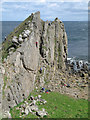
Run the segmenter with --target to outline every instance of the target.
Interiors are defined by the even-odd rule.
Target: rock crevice
[[[48,21],[44,21],[40,19],[40,12],[36,12],[30,16],[13,31],[12,34],[9,35],[6,40],[3,44],[3,54],[5,71],[6,71],[4,75],[8,79],[5,81],[4,90],[3,88],[4,94],[3,105],[3,109],[10,109],[10,104],[12,108],[13,107],[20,102],[25,98],[27,98],[36,85],[41,87],[46,83],[50,82],[50,80],[54,80],[59,76],[56,76],[55,72],[63,70],[67,69],[66,68],[67,50],[67,36],[65,30],[64,25],[60,20],[56,18],[53,22]],[[9,48],[6,48],[6,44],[7,44],[10,43],[8,47]],[[4,58],[7,53],[7,57],[6,59]],[[42,71],[40,71],[40,68],[42,68]]]

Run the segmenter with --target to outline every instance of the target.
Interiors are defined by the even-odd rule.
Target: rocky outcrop
[[[15,106],[21,102],[26,98],[27,98],[34,88],[38,87],[38,90],[40,87],[44,87],[50,90],[59,92],[63,94],[67,94],[76,98],[83,98],[87,99],[88,97],[88,73],[89,71],[86,64],[82,63],[82,61],[76,62],[78,61],[67,59],[67,36],[65,31],[64,24],[57,18],[52,22],[48,21],[44,21],[40,19],[40,12],[36,12],[38,13],[32,14],[13,31],[6,39],[3,43],[2,50],[3,66],[0,67],[2,72],[1,72],[3,77],[2,104],[3,111],[6,111],[7,116],[11,117],[8,112],[11,108]],[[33,106],[26,109],[24,112],[27,114],[31,111],[32,112],[31,108],[33,109],[37,109],[37,106]],[[38,117],[44,115],[45,111],[43,111],[37,110],[35,114],[37,113]]]
[[[12,34],[8,36],[6,41],[3,44],[3,54],[5,71],[4,76],[3,98],[3,109],[9,110],[12,107],[23,101],[30,93],[34,88],[34,87],[39,85],[41,87],[46,83],[52,80],[56,79],[55,73],[58,71],[61,71],[66,69],[67,51],[67,36],[64,28],[64,24],[57,18],[52,22],[48,21],[44,22],[44,21],[40,19],[40,12],[36,12],[35,14],[32,14],[17,28],[15,30]],[[5,45],[5,44],[10,42],[10,43],[7,49]],[[7,59],[4,58],[4,53],[7,54]],[[41,67],[41,72],[40,70]]]
[[[39,95],[35,97],[32,96],[25,100],[24,103],[25,104],[23,104],[16,108],[16,109],[20,111],[20,115],[22,115],[19,117],[24,117],[30,113],[31,113],[38,116],[39,117],[43,117],[48,115],[48,114],[44,108],[43,107],[41,111],[38,106],[38,101],[40,105],[44,104],[44,105],[48,102],[43,99],[41,99],[41,95]]]

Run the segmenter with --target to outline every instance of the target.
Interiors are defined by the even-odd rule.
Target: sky
[[[58,2],[54,2],[57,0],[52,0],[53,1],[49,0],[48,1],[46,0],[37,0],[39,1],[32,0],[34,1],[30,0],[22,0],[22,2],[19,0],[2,0],[0,4],[0,13],[2,13],[2,21],[21,21],[25,20],[29,15],[30,17],[30,14],[35,12],[40,11],[40,13],[41,19],[45,20],[49,20],[51,21],[55,19],[57,17],[62,21],[87,21],[88,19],[88,0],[71,0],[73,1],[67,0],[58,0],[56,1]]]

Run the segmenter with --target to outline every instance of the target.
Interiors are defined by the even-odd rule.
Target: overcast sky
[[[22,0],[24,2],[22,2],[19,0],[18,1],[17,3],[17,0],[15,0],[12,2],[9,1],[11,0],[5,0],[3,1],[2,2],[2,10],[1,8],[2,14],[2,20],[5,21],[22,21],[26,18],[33,12],[40,11],[41,15],[41,18],[44,20],[51,20],[51,21],[55,19],[57,16],[60,20],[65,21],[87,21],[88,19],[88,1],[86,0],[73,0],[72,2],[69,0],[62,0],[62,2],[59,1],[61,0],[58,0],[56,3],[55,0],[51,0],[53,1],[51,3],[50,0],[47,0],[50,2],[48,2],[45,0],[40,0],[37,2],[34,1],[36,0],[32,0],[35,2],[30,2],[29,0],[25,2]],[[67,1],[69,2],[66,2]]]

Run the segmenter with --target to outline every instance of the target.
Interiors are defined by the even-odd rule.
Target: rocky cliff
[[[11,34],[7,36],[6,40],[3,42],[2,51],[2,57],[4,65],[5,70],[3,84],[3,102],[2,106],[4,110],[8,110],[12,107],[23,101],[26,97],[28,97],[31,91],[37,86],[41,87],[50,82],[55,80],[59,78],[57,73],[60,73],[60,71],[64,71],[66,70],[67,50],[67,36],[65,31],[64,24],[57,18],[52,22],[48,21],[44,21],[40,19],[40,12],[36,12],[35,14],[32,13],[29,17],[16,28]]]
[[[88,69],[86,64],[83,64],[83,61],[78,61],[67,59],[67,36],[65,31],[64,24],[57,18],[53,21],[44,21],[40,19],[40,12],[35,12],[37,13],[32,14],[16,28],[15,28],[13,32],[10,33],[2,44],[2,57],[3,65],[0,64],[0,70],[3,76],[2,95],[2,105],[3,111],[9,111],[10,109],[11,108],[15,106],[21,102],[30,95],[31,92],[36,88],[41,89],[39,88],[44,87],[53,91],[57,91],[63,94],[67,94],[76,98],[83,98],[88,99],[88,83],[90,72],[90,70]]]

